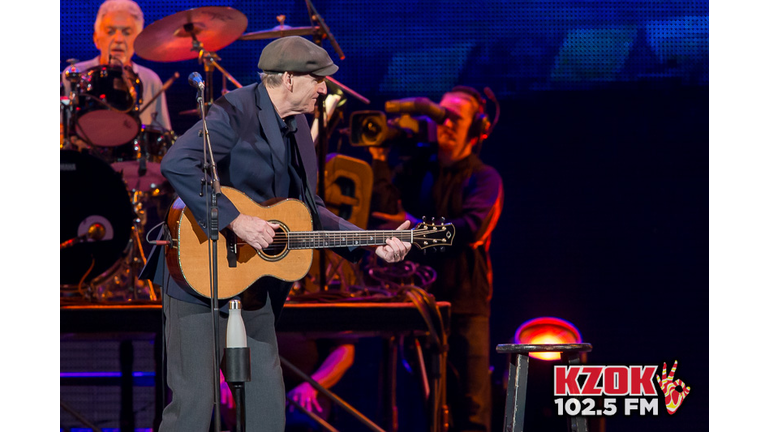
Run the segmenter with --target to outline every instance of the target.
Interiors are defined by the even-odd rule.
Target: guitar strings
[[[277,246],[283,246],[293,242],[297,247],[299,242],[310,242],[307,246],[316,245],[319,243],[334,243],[338,241],[346,242],[337,246],[349,246],[352,241],[357,241],[366,245],[370,242],[375,244],[380,243],[385,244],[384,241],[389,238],[397,237],[403,240],[410,240],[411,232],[413,232],[414,240],[417,240],[417,236],[429,235],[429,233],[441,232],[444,230],[423,229],[421,230],[406,230],[378,231],[373,234],[369,233],[365,233],[363,239],[359,238],[364,235],[353,232],[347,232],[343,233],[332,231],[287,232],[281,231],[274,234],[273,241],[268,247]],[[247,242],[236,242],[237,246],[247,245]],[[420,238],[419,240],[428,240],[428,238]],[[351,240],[346,240],[348,236]]]
[[[330,237],[338,239],[348,237],[352,238],[365,236],[378,239],[396,237],[410,237],[412,231],[414,236],[423,235],[434,232],[442,232],[435,230],[424,230],[418,230],[408,231],[404,230],[386,231],[378,231],[374,234],[369,233],[361,234],[354,232],[349,232],[341,233],[333,231],[319,231],[297,232],[290,232],[286,233],[283,231],[276,232],[274,238],[278,238],[287,237],[300,239],[305,238],[321,238]]]

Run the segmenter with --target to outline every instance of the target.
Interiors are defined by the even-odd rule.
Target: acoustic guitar
[[[411,243],[420,249],[451,246],[456,231],[452,224],[420,223],[411,230],[313,231],[311,213],[304,203],[295,199],[274,200],[260,205],[243,193],[233,188],[224,186],[222,192],[242,214],[254,216],[280,225],[271,244],[266,249],[258,250],[236,237],[229,229],[223,231],[216,243],[218,267],[218,299],[230,298],[244,291],[256,281],[265,276],[271,276],[281,280],[291,282],[301,279],[307,274],[313,259],[313,249],[386,245],[386,239],[395,238]],[[172,242],[166,249],[166,258],[171,275],[177,283],[191,288],[202,296],[211,298],[208,237],[181,199],[176,199],[169,212],[167,221],[171,232]]]

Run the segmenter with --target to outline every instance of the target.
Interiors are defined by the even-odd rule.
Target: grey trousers
[[[213,412],[214,386],[219,384],[219,375],[213,376],[213,354],[212,321],[209,307],[184,302],[164,295],[165,334],[167,357],[167,383],[172,393],[170,402],[164,409],[159,432],[208,432]],[[274,323],[275,319],[268,297],[267,304],[259,310],[242,312],[251,359],[251,381],[245,384],[246,432],[282,432],[285,427],[285,392],[278,352]],[[226,342],[226,315],[219,314],[219,346],[223,353]]]

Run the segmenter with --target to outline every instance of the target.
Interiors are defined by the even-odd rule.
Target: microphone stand
[[[318,160],[318,195],[324,202],[325,198],[325,160],[327,152],[327,139],[325,119],[325,95],[319,95],[316,101],[315,117],[318,127],[318,144],[317,148]],[[327,291],[328,287],[326,279],[326,255],[324,250],[319,250],[319,286],[321,291]]]
[[[307,6],[310,19],[313,22],[322,29],[322,32],[315,32],[315,40],[322,37],[323,33],[328,39],[341,61],[345,59],[345,55],[333,36],[325,22],[318,12],[311,0],[304,0]]]
[[[318,196],[325,201],[325,160],[327,152],[327,146],[328,138],[326,132],[326,128],[325,95],[320,95],[316,103],[315,116],[318,126],[318,147],[317,151],[318,155]],[[313,37],[315,44],[321,47],[324,34],[329,40],[340,59],[344,60],[345,56],[326,24],[318,12],[311,0],[305,0],[310,20],[318,30],[314,32]],[[319,286],[322,291],[328,290],[326,272],[326,258],[325,251],[320,250],[319,253]]]
[[[213,369],[212,374],[214,393],[214,432],[221,432],[220,402],[220,388],[219,375],[220,371],[219,348],[219,332],[218,281],[218,272],[217,243],[219,235],[218,225],[219,221],[218,214],[217,197],[221,192],[220,184],[207,126],[204,96],[204,90],[205,86],[201,84],[197,93],[197,97],[203,128],[203,146],[204,162],[203,169],[204,175],[201,186],[205,191],[208,207],[207,220],[208,224],[209,266],[211,273],[211,312],[213,335]],[[209,185],[213,188],[213,194],[210,190]]]
[[[245,391],[244,386],[245,382],[251,381],[250,354],[250,349],[247,345],[247,337],[243,320],[240,300],[229,300],[230,315],[227,322],[226,349],[225,361],[226,379],[230,386],[235,402],[236,419],[235,432],[245,432],[246,428],[245,403]]]

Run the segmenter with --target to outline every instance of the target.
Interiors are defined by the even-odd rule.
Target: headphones
[[[469,136],[478,139],[478,144],[482,143],[482,141],[488,138],[492,129],[492,124],[485,112],[487,102],[477,90],[471,87],[461,85],[457,85],[449,92],[454,93],[464,93],[474,98],[478,105],[478,107],[468,131]]]

